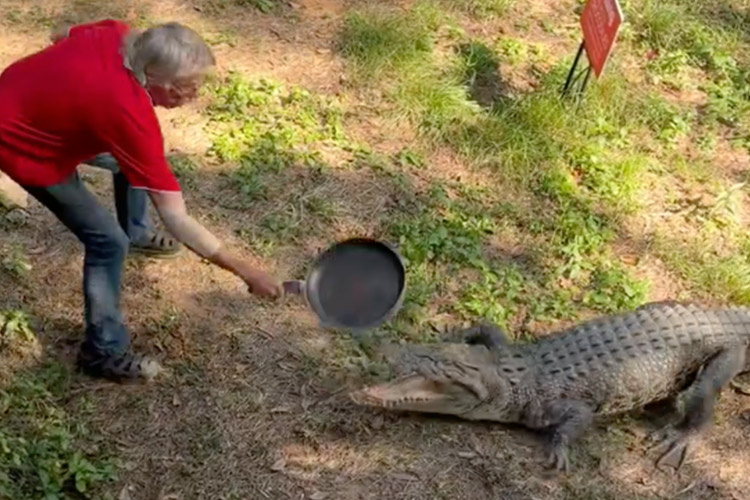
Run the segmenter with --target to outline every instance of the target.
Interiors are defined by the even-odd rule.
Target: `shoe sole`
[[[158,366],[154,375],[150,376],[141,375],[134,377],[130,377],[124,376],[120,377],[114,376],[108,376],[103,374],[97,370],[78,363],[75,364],[79,372],[95,380],[127,385],[136,384],[146,384],[151,382],[164,372],[164,368],[160,363]]]
[[[142,257],[161,260],[169,260],[174,259],[180,256],[184,253],[183,248],[175,252],[165,252],[157,250],[152,250],[137,248],[130,248],[128,255],[130,257]]]

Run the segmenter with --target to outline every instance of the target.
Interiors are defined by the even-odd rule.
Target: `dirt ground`
[[[352,406],[344,391],[362,384],[368,365],[349,339],[317,327],[311,315],[293,298],[281,304],[265,304],[246,294],[238,281],[188,254],[167,262],[130,259],[124,277],[124,309],[136,346],[164,358],[168,376],[152,385],[122,387],[77,376],[69,403],[73,407],[85,395],[95,410],[87,423],[105,440],[91,446],[112,446],[125,467],[111,493],[134,500],[249,499],[467,499],[549,500],[568,499],[747,499],[750,494],[750,399],[727,391],[721,398],[716,422],[683,470],[672,474],[656,471],[643,439],[662,419],[630,417],[597,425],[574,450],[572,472],[566,476],[548,475],[539,462],[543,458],[535,436],[522,429],[434,417],[388,414]],[[279,15],[265,15],[247,7],[218,7],[220,0],[160,0],[95,2],[79,0],[37,0],[31,9],[26,1],[1,0],[0,8],[6,20],[11,13],[21,21],[0,23],[0,62],[2,66],[44,45],[50,24],[63,17],[80,20],[112,15],[153,20],[180,20],[213,37],[220,71],[231,67],[252,74],[262,74],[356,102],[356,93],[346,91],[342,62],[332,50],[340,17],[354,1],[298,0]],[[2,307],[23,307],[31,313],[47,355],[72,363],[81,334],[82,298],[80,289],[82,252],[75,238],[34,201],[29,211],[3,238],[26,247],[33,267],[27,282],[19,284],[0,277]],[[248,248],[237,232],[253,215],[231,210],[220,202],[232,194],[219,175],[206,166],[199,174],[200,189],[185,189],[192,211],[232,245]],[[206,146],[198,104],[188,109],[160,113],[169,150],[202,153]],[[293,242],[272,257],[257,260],[280,276],[298,277],[301,268],[325,242],[305,241],[300,247]],[[352,128],[385,151],[404,141],[380,125],[376,115],[361,114]],[[358,207],[377,212],[387,194],[365,189],[373,180],[356,177],[340,188],[364,192]],[[85,178],[105,203],[112,205],[109,175],[84,167]],[[353,218],[339,227],[376,231],[363,219]],[[539,15],[558,16],[552,2],[538,2]],[[661,289],[671,293],[678,285],[664,283]]]

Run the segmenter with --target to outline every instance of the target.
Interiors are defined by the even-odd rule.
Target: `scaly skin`
[[[657,466],[667,465],[678,468],[682,465],[691,442],[711,421],[718,392],[730,384],[735,376],[746,370],[745,356],[750,337],[750,309],[738,308],[712,310],[670,302],[647,304],[629,313],[592,320],[525,345],[509,343],[503,333],[492,325],[477,326],[464,332],[463,343],[448,343],[435,346],[409,346],[401,350],[391,362],[402,376],[394,381],[362,389],[350,395],[356,404],[408,411],[448,414],[471,420],[484,420],[521,424],[534,429],[550,430],[549,462],[559,469],[568,470],[567,447],[586,431],[595,416],[616,414],[640,408],[649,403],[676,396],[685,389],[684,415],[664,441],[666,449],[657,462]]]

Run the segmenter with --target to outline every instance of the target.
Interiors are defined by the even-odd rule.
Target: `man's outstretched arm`
[[[235,274],[246,282],[251,293],[259,295],[276,297],[282,294],[282,288],[280,284],[263,271],[248,264],[245,260],[241,259],[229,252],[215,236],[187,213],[182,193],[178,192],[166,192],[148,191],[151,199],[166,229],[176,238],[195,253],[216,265]]]

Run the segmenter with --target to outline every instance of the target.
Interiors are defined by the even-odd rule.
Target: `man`
[[[78,364],[86,373],[115,380],[151,378],[160,371],[156,360],[133,352],[120,310],[122,264],[132,242],[121,226],[84,186],[77,175],[77,165],[108,152],[117,163],[117,187],[124,199],[136,192],[147,193],[167,231],[193,252],[244,280],[252,293],[273,298],[283,293],[279,282],[230,253],[215,236],[188,215],[179,186],[165,159],[162,134],[153,106],[178,107],[194,99],[207,73],[216,64],[211,50],[193,30],[176,23],[167,23],[142,32],[131,31],[125,23],[109,20],[72,27],[54,38],[54,44],[9,66],[0,76],[0,168],[59,218],[84,244],[83,288],[85,303],[85,339],[79,351]],[[123,228],[128,229],[130,215],[122,202],[119,217]],[[136,247],[144,243],[133,240]]]

